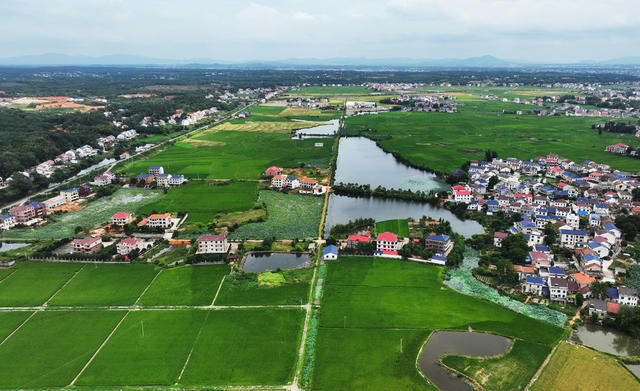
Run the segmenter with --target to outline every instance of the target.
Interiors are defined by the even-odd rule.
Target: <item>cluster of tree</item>
[[[358,218],[348,222],[344,224],[337,224],[332,227],[330,231],[330,235],[335,237],[336,236],[351,234],[351,233],[366,230],[371,230],[375,225],[375,219],[371,218]]]
[[[351,183],[337,183],[331,188],[337,195],[345,195],[355,197],[363,197],[390,198],[408,200],[428,203],[435,206],[439,201],[439,194],[433,191],[429,192],[416,191],[401,189],[387,189],[381,186],[379,186],[372,190],[369,184],[362,185]]]
[[[625,240],[630,242],[636,240],[637,236],[640,231],[640,216],[636,215],[629,215],[631,214],[624,215],[622,214],[617,216],[615,220],[615,224],[622,232],[623,236]]]
[[[635,134],[637,130],[636,128],[637,124],[622,122],[612,121],[608,121],[603,124],[593,125],[592,126],[593,129],[598,129],[599,135],[604,131],[614,133],[631,134]],[[637,123],[640,124],[640,122]]]
[[[358,242],[355,247],[347,247],[340,250],[342,255],[358,255],[371,256],[376,249],[376,241],[372,240],[368,242]],[[337,241],[333,240],[333,245]],[[326,243],[330,244],[329,242]]]

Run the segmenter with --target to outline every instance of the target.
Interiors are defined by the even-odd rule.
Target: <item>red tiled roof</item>
[[[111,217],[114,218],[127,218],[131,216],[131,213],[123,212],[118,212]]]
[[[378,234],[377,241],[386,241],[393,242],[397,241],[397,235],[389,232]]]
[[[134,245],[138,243],[142,239],[134,237],[132,237],[121,240],[120,244],[121,243],[130,245]]]
[[[612,302],[608,302],[606,303],[607,309],[607,313],[610,313],[616,315],[618,314],[620,308],[620,304]]]
[[[101,238],[99,237],[93,237],[89,236],[81,239],[74,239],[73,242],[74,244],[89,245],[97,241],[101,240]]]
[[[369,241],[369,237],[368,236],[360,235],[349,235],[347,240],[350,241],[368,242]]]
[[[147,218],[150,219],[163,219],[170,218],[171,214],[169,213],[166,213],[162,214],[152,214]]]
[[[226,233],[223,232],[223,233],[216,235],[203,235],[198,238],[198,242],[203,241],[222,241],[226,239]]]

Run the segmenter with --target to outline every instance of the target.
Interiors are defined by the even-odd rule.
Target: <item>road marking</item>
[[[70,386],[73,386],[77,380],[92,362],[101,350],[106,344],[119,327],[131,311],[127,311],[125,314],[111,332],[102,343],[88,361],[83,367],[70,384]]]

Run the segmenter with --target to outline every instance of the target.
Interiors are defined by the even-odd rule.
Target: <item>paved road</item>
[[[155,145],[146,151],[136,153],[126,160],[132,159],[150,150],[156,149],[165,144],[174,141],[179,138],[184,136],[188,136],[214,125],[232,118],[236,114],[244,110],[257,103],[251,103],[213,122],[177,136],[166,140]],[[10,208],[14,206],[21,205],[28,201],[30,199],[34,197],[51,191],[60,188],[77,179],[79,179],[71,177],[52,187],[39,191],[28,196],[3,206],[1,208]],[[105,172],[111,170],[118,164],[123,161],[116,161],[105,170]],[[85,177],[97,170],[97,169],[86,174]]]

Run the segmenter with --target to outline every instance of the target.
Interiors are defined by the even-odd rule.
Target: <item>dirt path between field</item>
[[[213,307],[214,307],[216,301],[222,286],[225,280],[227,275],[225,274],[222,279],[217,290],[215,295],[210,306]]]
[[[546,358],[545,360],[539,368],[525,388],[524,391],[528,391],[530,388],[535,382],[539,377],[548,364],[551,358],[559,345],[558,343],[552,350]]]

